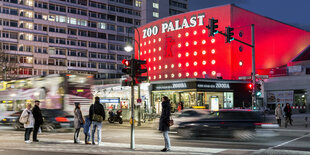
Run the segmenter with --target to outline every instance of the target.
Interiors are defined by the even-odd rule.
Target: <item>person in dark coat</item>
[[[170,143],[170,139],[168,134],[169,130],[169,124],[171,112],[171,108],[170,101],[167,96],[164,96],[162,99],[162,113],[160,119],[159,126],[159,130],[163,132],[164,139],[165,143],[165,148],[160,151],[165,152],[170,151],[170,147],[171,147]]]
[[[292,110],[289,103],[286,103],[286,105],[284,109],[286,119],[285,124],[285,126],[286,128],[289,121],[290,125],[292,125],[292,120],[291,116],[292,114]]]
[[[104,108],[102,104],[100,104],[100,99],[99,97],[95,97],[95,103],[90,106],[89,113],[89,117],[91,121],[93,126],[92,131],[92,144],[95,145],[95,133],[97,127],[98,144],[98,146],[101,142],[101,135],[102,121],[105,120],[105,112]]]
[[[43,123],[43,119],[41,111],[39,107],[40,103],[39,99],[38,101],[37,99],[35,102],[35,105],[32,110],[32,113],[34,117],[35,121],[34,125],[33,138],[33,142],[39,142],[39,140],[37,138],[38,131],[40,127],[40,125],[44,124]]]
[[[79,135],[80,129],[83,125],[85,123],[80,107],[80,103],[76,102],[78,103],[75,103],[74,116],[74,126],[76,130],[74,134],[74,143],[79,143]]]
[[[90,116],[85,116],[85,120],[84,118],[85,122],[84,125],[83,125],[85,137],[85,144],[91,144],[90,141],[90,133],[91,121],[89,117]]]

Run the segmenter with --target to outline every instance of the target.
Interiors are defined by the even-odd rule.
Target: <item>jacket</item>
[[[285,106],[284,110],[285,114],[286,117],[290,117],[292,114],[292,109],[289,107]]]
[[[40,108],[36,105],[35,105],[32,110],[32,113],[34,117],[35,121],[35,126],[38,126],[43,124],[43,120],[42,115]]]
[[[276,119],[281,119],[282,115],[283,117],[282,111],[283,110],[279,107],[278,106],[275,110],[275,115]]]
[[[89,117],[91,121],[93,121],[92,118],[94,113],[98,115],[100,115],[104,118],[102,119],[105,120],[105,111],[103,105],[99,103],[94,103],[96,104],[92,104],[90,107],[89,112]]]
[[[74,112],[74,125],[75,129],[77,129],[81,128],[84,121],[81,110],[80,109],[76,109]]]
[[[83,125],[84,131],[83,129],[84,133],[85,134],[91,133],[90,132],[90,130],[91,122],[88,116],[85,116],[85,124]]]
[[[169,124],[171,112],[171,106],[169,101],[165,101],[163,102],[162,103],[162,111],[159,123],[159,130],[162,131],[169,131]]]
[[[26,108],[22,113],[20,117],[28,117],[28,122],[24,124],[24,128],[33,128],[35,123],[35,121],[32,113],[31,110],[29,110]]]

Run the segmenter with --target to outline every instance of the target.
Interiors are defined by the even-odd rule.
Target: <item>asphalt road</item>
[[[23,153],[23,155],[38,155],[42,154],[49,155],[49,154],[56,155],[64,154],[68,155],[79,154],[158,154],[164,145],[162,134],[154,129],[146,128],[136,128],[135,135],[136,150],[134,151],[130,150],[130,127],[116,126],[111,125],[109,126],[105,126],[102,132],[102,145],[95,145],[73,144],[73,132],[51,133],[43,133],[38,136],[41,141],[39,143],[25,144],[23,140],[24,131],[15,131],[9,128],[0,127],[0,155],[15,155]],[[208,138],[202,137],[193,139],[186,139],[181,137],[174,133],[170,134],[172,146],[172,151],[168,154],[251,154],[310,154],[310,147],[309,143],[310,139],[310,130],[296,130],[287,128],[289,129],[273,130],[263,130],[257,131],[257,137],[249,141],[242,141],[230,138]],[[83,143],[84,135],[82,132],[80,139]]]

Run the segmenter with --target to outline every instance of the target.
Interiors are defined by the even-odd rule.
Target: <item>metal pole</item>
[[[134,127],[134,85],[135,81],[134,77],[132,77],[131,88],[131,122],[132,120],[131,127],[131,143],[130,147],[131,149],[135,149],[135,142]],[[132,62],[131,60],[131,68],[134,68],[133,67],[133,61]],[[133,71],[134,73],[133,69],[132,69],[131,70],[131,75],[133,75]],[[132,54],[132,60],[135,59],[134,58],[134,54]]]
[[[254,37],[255,39],[254,34],[254,24],[251,25],[252,41],[252,82],[253,86],[252,97],[252,109],[253,109],[256,102],[256,92],[255,85],[256,79],[255,74],[256,76],[255,67],[255,42]]]
[[[138,43],[137,41],[138,47],[138,60],[140,60],[140,35],[139,30],[135,27],[133,28],[137,31],[138,35]],[[141,126],[141,105],[139,105],[138,108],[138,126]],[[138,99],[142,98],[141,97],[141,91],[140,84],[138,84]]]

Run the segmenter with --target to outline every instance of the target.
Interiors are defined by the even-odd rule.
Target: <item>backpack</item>
[[[27,124],[28,122],[29,115],[22,117],[19,118],[19,122],[23,124]]]

